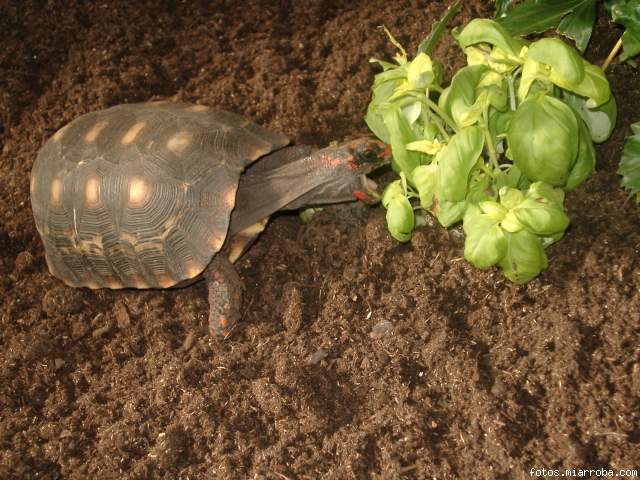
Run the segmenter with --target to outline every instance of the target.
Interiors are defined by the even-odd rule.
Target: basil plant
[[[387,33],[400,51],[393,63],[375,60],[384,70],[376,75],[365,121],[377,137],[391,146],[393,154],[392,168],[401,178],[387,186],[383,199],[389,231],[400,243],[409,241],[416,224],[415,210],[429,211],[445,228],[462,222],[465,235],[464,257],[480,270],[499,266],[508,279],[516,283],[525,283],[539,275],[547,266],[546,247],[562,238],[570,222],[564,207],[564,191],[575,189],[587,179],[595,167],[596,157],[593,143],[603,142],[609,137],[615,125],[617,110],[608,82],[601,68],[586,61],[573,47],[556,38],[545,38],[532,42],[510,35],[500,24],[488,19],[475,19],[454,36],[467,57],[467,65],[456,72],[448,86],[443,85],[442,65],[422,50],[411,61],[402,47]]]

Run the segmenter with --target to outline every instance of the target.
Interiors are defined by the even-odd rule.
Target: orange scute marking
[[[138,122],[132,125],[123,137],[120,144],[127,145],[133,142],[136,138],[140,132],[145,126],[145,122]]]
[[[90,143],[96,140],[99,135],[102,131],[107,125],[107,121],[97,121],[94,125],[86,134],[84,138],[85,142]]]

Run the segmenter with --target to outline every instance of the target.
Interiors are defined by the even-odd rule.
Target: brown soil
[[[106,2],[10,0],[0,4],[0,215],[0,290],[2,294],[0,333],[0,479],[48,478],[268,478],[272,479],[421,478],[529,478],[529,468],[640,468],[640,209],[621,192],[615,170],[629,124],[638,118],[639,72],[623,64],[611,67],[610,78],[620,104],[620,124],[611,141],[599,148],[599,172],[567,199],[573,225],[566,238],[550,250],[550,267],[540,278],[521,288],[508,283],[498,271],[478,272],[462,259],[460,235],[438,227],[418,229],[410,245],[398,245],[387,234],[382,209],[355,205],[325,209],[305,225],[294,215],[277,217],[238,266],[246,286],[244,321],[225,342],[206,336],[207,301],[204,284],[168,291],[94,291],[69,289],[48,273],[29,207],[29,171],[40,145],[55,131],[79,114],[120,103],[168,98],[221,106],[291,135],[299,143],[321,144],[367,132],[362,119],[376,67],[366,61],[372,56],[390,58],[394,50],[376,27],[384,22],[405,46],[416,46],[446,5],[427,1],[176,1]],[[620,32],[602,16],[588,55],[594,62],[603,60]],[[446,60],[448,73],[464,59],[448,36],[435,55]],[[492,2],[469,2],[454,23],[492,14]]]

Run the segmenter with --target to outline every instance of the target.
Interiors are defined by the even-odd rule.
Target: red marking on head
[[[358,200],[359,200],[363,201],[368,199],[369,197],[367,193],[363,191],[359,190],[355,190],[357,191],[353,191],[353,196]]]
[[[349,155],[347,159],[347,164],[350,169],[354,171],[358,169],[358,165],[355,159],[354,155]]]
[[[324,153],[320,155],[320,161],[323,166],[327,168],[336,168],[341,165],[342,161],[338,158],[326,153]]]
[[[225,330],[226,330],[227,322],[228,324],[226,317],[220,314],[218,322],[221,328]]]
[[[390,145],[386,144],[384,150],[380,153],[379,157],[381,158],[385,158],[393,156],[392,155],[392,149]]]

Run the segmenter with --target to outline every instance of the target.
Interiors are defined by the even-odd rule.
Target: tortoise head
[[[352,197],[370,204],[376,204],[380,199],[380,193],[377,189],[377,184],[366,176],[375,170],[389,163],[391,159],[391,148],[381,141],[368,137],[363,137],[342,144],[338,147],[338,155],[346,155],[346,161],[343,165],[347,166],[348,174],[343,176],[347,182],[351,179],[350,183]]]

